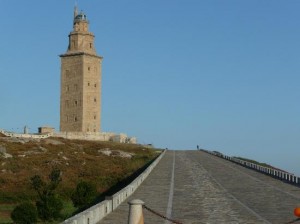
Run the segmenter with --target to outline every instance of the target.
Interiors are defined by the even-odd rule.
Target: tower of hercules
[[[76,6],[74,11],[73,30],[69,35],[69,45],[66,53],[61,55],[61,85],[60,108],[60,132],[101,132],[100,124],[101,92],[101,65],[102,57],[97,55],[94,44],[94,37],[93,33],[89,32],[89,22],[84,12],[78,13]]]

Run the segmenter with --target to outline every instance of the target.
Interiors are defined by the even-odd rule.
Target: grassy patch
[[[10,214],[15,205],[29,200],[34,202],[37,196],[30,184],[30,178],[35,175],[39,175],[43,179],[47,181],[50,169],[57,168],[62,171],[62,181],[57,189],[58,193],[64,201],[64,208],[62,214],[64,218],[70,216],[75,210],[69,198],[77,184],[81,180],[94,183],[97,187],[98,194],[102,195],[113,187],[124,184],[128,178],[154,159],[158,155],[157,150],[145,147],[141,145],[124,144],[108,142],[73,140],[69,140],[58,138],[53,138],[42,140],[27,140],[8,138],[0,138],[0,145],[6,148],[7,153],[11,154],[13,158],[4,158],[0,156],[0,170],[1,174],[0,183],[0,205],[3,204],[0,208],[0,223],[10,222]],[[132,158],[125,158],[120,156],[120,151],[132,155]],[[100,152],[104,150],[108,150],[112,151],[111,157]],[[6,209],[4,205],[8,206]]]
[[[76,209],[73,205],[72,201],[68,200],[66,201],[64,201],[64,207],[61,213],[62,215],[62,220],[64,220],[71,216],[72,216],[72,215],[76,210]]]
[[[13,210],[17,204],[0,204],[0,224],[11,224],[14,222],[10,219],[10,215]],[[65,202],[64,200],[64,207],[61,213],[62,215],[62,217],[60,221],[47,222],[47,223],[56,224],[61,223],[61,222],[69,217],[75,212],[76,208],[75,208],[70,200],[66,200]],[[43,221],[39,221],[39,223],[46,223]]]
[[[268,164],[259,162],[254,160],[241,157],[232,157],[235,158],[248,162],[258,165],[266,167],[272,168],[272,166]]]
[[[244,161],[245,161],[258,165],[263,166],[268,168],[280,170],[284,172],[288,172],[281,169],[274,167],[266,163],[262,163],[254,160],[241,157],[233,157]]]
[[[0,224],[4,224],[13,223],[11,219],[10,218],[10,214],[16,205],[17,204],[0,204]]]

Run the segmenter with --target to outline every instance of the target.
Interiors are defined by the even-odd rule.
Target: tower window
[[[92,48],[92,43],[90,43],[90,48]]]
[[[94,87],[97,87],[97,84],[94,84]]]
[[[88,86],[90,86],[90,82],[88,82]]]
[[[90,67],[88,67],[88,71],[90,71]]]
[[[94,102],[97,102],[97,100],[98,99],[94,98]]]
[[[70,74],[70,71],[68,70],[65,71],[66,77],[67,78],[69,78]]]
[[[96,115],[94,115],[94,120],[96,120]]]
[[[79,105],[78,104],[77,100],[74,101],[75,106]]]
[[[75,122],[77,122],[77,116],[75,116],[74,119]]]

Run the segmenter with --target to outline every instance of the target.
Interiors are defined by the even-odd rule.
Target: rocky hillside
[[[57,138],[52,138],[40,140],[19,139],[15,138],[0,137],[0,218],[1,216],[1,204],[15,204],[21,201],[35,198],[36,194],[30,186],[30,178],[35,175],[39,175],[46,180],[53,167],[62,170],[62,182],[59,188],[59,192],[63,197],[68,198],[78,182],[82,180],[93,182],[97,187],[98,192],[100,194],[119,182],[129,176],[149,162],[157,156],[159,152],[140,145],[123,144],[108,142],[82,141],[78,140],[69,140]]]

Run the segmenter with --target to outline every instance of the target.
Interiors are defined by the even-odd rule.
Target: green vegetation
[[[33,204],[26,202],[17,206],[12,212],[11,217],[15,224],[33,224],[37,223],[37,212],[36,208]]]
[[[109,142],[70,140],[58,138],[52,138],[41,140],[31,140],[7,138],[0,137],[0,144],[12,158],[6,158],[0,155],[0,170],[1,174],[0,183],[0,224],[8,223],[12,223],[10,217],[11,213],[16,206],[25,202],[37,202],[36,204],[40,215],[50,209],[50,213],[56,217],[59,216],[60,221],[69,217],[76,212],[76,207],[74,207],[71,198],[74,193],[78,184],[82,182],[90,183],[96,187],[97,197],[89,201],[89,205],[96,203],[103,199],[106,195],[110,195],[128,183],[144,169],[146,165],[159,155],[159,151],[145,147],[141,145],[124,144]],[[55,207],[62,208],[58,213],[45,206],[49,203]],[[55,174],[49,175],[50,170],[59,170],[59,178]],[[110,152],[109,156],[103,152]],[[47,223],[47,221],[39,221],[42,223]],[[52,223],[59,223],[59,221],[51,222]],[[43,218],[47,219],[47,215]],[[78,203],[77,208],[80,207]]]
[[[61,219],[63,220],[67,219],[67,218],[72,216],[72,215],[76,210],[76,209],[73,205],[72,201],[70,200],[64,200],[63,203],[63,209],[61,211]]]
[[[2,224],[11,223],[13,222],[11,218],[10,219],[10,214],[16,206],[16,204],[7,204],[3,203],[5,204],[0,204],[0,223]]]
[[[61,217],[60,213],[63,207],[63,203],[62,201],[56,193],[55,191],[58,186],[58,184],[62,181],[61,176],[61,171],[57,169],[53,169],[50,175],[49,176],[50,182],[48,183],[44,182],[39,175],[36,175],[31,178],[31,182],[32,186],[36,191],[38,194],[38,199],[36,202],[37,209],[39,218],[44,221],[50,221],[55,220]]]
[[[76,189],[72,195],[71,198],[74,206],[78,208],[82,208],[88,206],[96,197],[97,193],[96,186],[90,182],[82,181],[78,183]]]
[[[232,157],[235,158],[248,162],[258,165],[270,168],[275,168],[270,165],[265,163],[263,163],[259,162],[254,160],[241,157]]]

